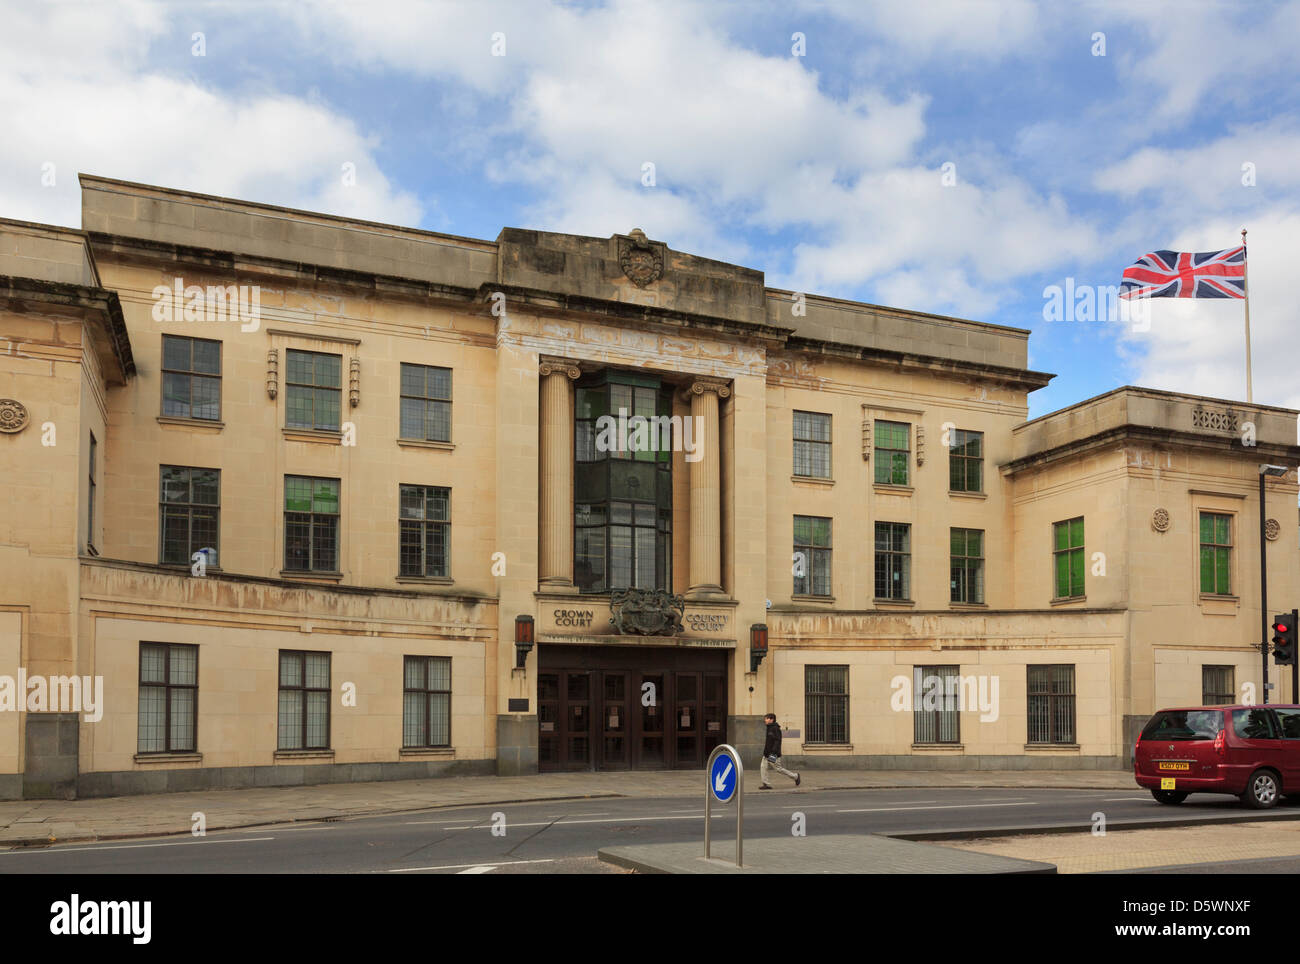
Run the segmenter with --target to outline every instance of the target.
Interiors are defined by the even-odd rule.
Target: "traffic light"
[[[1276,615],[1272,624],[1275,662],[1279,665],[1290,665],[1295,663],[1296,657],[1297,634],[1296,617],[1294,613]]]

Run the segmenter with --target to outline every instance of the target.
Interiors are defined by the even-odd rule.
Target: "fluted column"
[[[724,595],[721,583],[721,452],[719,406],[720,400],[730,395],[730,389],[724,380],[701,377],[690,384],[686,390],[691,406],[691,416],[700,458],[690,464],[690,583],[687,595],[692,598],[705,598]]]
[[[540,413],[539,585],[547,591],[576,591],[573,581],[574,542],[573,529],[574,415],[574,391],[572,383],[580,374],[578,364],[569,359],[541,357],[539,367],[541,386]]]

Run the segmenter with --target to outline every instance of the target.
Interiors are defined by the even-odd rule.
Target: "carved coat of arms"
[[[626,239],[621,239],[619,257],[620,265],[625,275],[639,287],[644,287],[658,280],[663,275],[664,261],[661,246],[651,243],[640,229],[634,229]]]
[[[610,599],[611,607],[610,621],[616,633],[623,635],[675,635],[683,631],[684,597],[680,595],[673,595],[663,590],[646,590],[631,588],[612,592]]]

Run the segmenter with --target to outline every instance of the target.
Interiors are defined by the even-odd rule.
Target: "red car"
[[[1300,704],[1205,706],[1163,710],[1152,716],[1135,745],[1134,776],[1138,785],[1150,789],[1154,798],[1162,804],[1180,804],[1193,792],[1234,794],[1249,806],[1262,809],[1274,806],[1282,795],[1300,794]]]

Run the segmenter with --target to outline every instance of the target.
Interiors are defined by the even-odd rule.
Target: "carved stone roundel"
[[[0,399],[0,432],[10,434],[21,432],[29,423],[30,417],[27,409],[22,403],[14,399]]]
[[[1158,532],[1166,532],[1170,527],[1171,523],[1170,516],[1167,510],[1163,508],[1156,508],[1153,513],[1151,525],[1153,529]]]
[[[1270,518],[1265,521],[1265,535],[1267,540],[1272,541],[1276,541],[1280,534],[1281,526],[1277,519]]]
[[[620,265],[625,275],[639,287],[644,287],[658,280],[662,276],[664,267],[662,254],[656,247],[648,242],[644,233],[637,229],[622,244],[620,254]]]

